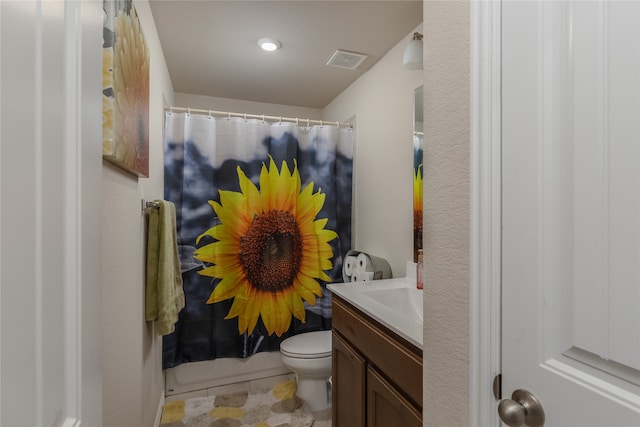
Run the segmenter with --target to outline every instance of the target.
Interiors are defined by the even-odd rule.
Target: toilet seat
[[[282,355],[293,358],[304,359],[317,359],[331,356],[331,330],[319,331],[302,333],[288,338],[283,341],[280,346],[280,351]]]

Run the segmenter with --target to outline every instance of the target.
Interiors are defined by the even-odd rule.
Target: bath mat
[[[260,392],[251,393],[247,391],[240,391],[204,397],[196,397],[168,402],[164,405],[160,427],[309,427],[313,425],[314,419],[306,403],[295,396],[296,382],[291,380],[278,383],[272,389]]]

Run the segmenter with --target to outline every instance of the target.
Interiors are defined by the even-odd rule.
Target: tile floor
[[[275,385],[283,381],[296,379],[292,372],[291,374],[282,375],[243,382],[230,384],[184,393],[167,396],[165,402],[181,399],[186,399],[196,397],[203,397],[225,393],[231,393],[241,391],[258,392],[267,390],[271,388]],[[329,419],[324,419],[328,414],[323,414],[314,421],[313,427],[331,427],[332,423],[329,414]]]

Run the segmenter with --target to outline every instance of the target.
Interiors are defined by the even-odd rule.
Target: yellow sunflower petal
[[[288,306],[286,300],[289,293],[291,292],[288,291],[284,292],[280,292],[274,295],[273,297],[275,301],[276,307],[275,315],[277,319],[277,324],[278,326],[276,332],[277,336],[281,336],[289,328],[291,321],[291,312]]]
[[[217,284],[209,298],[214,303],[228,299],[237,295],[239,291],[239,287],[243,286],[243,279],[233,274],[229,274]]]
[[[262,297],[260,293],[256,292],[253,296],[250,297],[249,304],[246,310],[248,314],[247,315],[248,324],[247,328],[248,334],[251,334],[254,330],[258,320],[260,316],[260,312],[259,308],[262,301]]]
[[[316,233],[320,233],[323,231],[329,231],[324,229],[328,221],[328,218],[320,218],[313,222],[314,228],[315,226]]]
[[[306,312],[304,308],[304,305],[298,292],[294,291],[292,296],[293,308],[292,312],[293,316],[300,320],[304,323],[306,318]]]
[[[295,178],[293,178],[286,162],[282,162],[280,173],[272,157],[270,157],[269,169],[267,170],[264,164],[260,178],[261,193],[265,202],[263,206],[265,211],[273,210],[289,212],[295,215],[295,210],[297,197],[296,197],[298,189],[295,184]]]
[[[421,211],[423,208],[423,180],[422,173],[423,165],[421,164],[414,170],[413,189],[414,211]]]
[[[318,252],[321,257],[324,257],[329,258],[333,256],[333,251],[331,247],[327,242],[322,242],[318,247]]]
[[[234,298],[232,305],[225,319],[231,319],[240,315],[245,312],[246,306],[248,302],[248,299],[246,295],[247,287],[245,282],[244,286],[239,286]],[[244,333],[241,330],[240,333]]]
[[[325,194],[318,192],[308,197],[303,199],[299,198],[298,203],[298,216],[302,221],[307,222],[311,222],[320,211],[321,210],[325,200]],[[308,185],[311,187],[313,183]]]
[[[272,330],[277,336],[281,336],[285,329],[285,322],[288,327],[291,318],[290,314],[286,308],[286,304],[284,307],[280,304],[283,302],[278,293],[273,293],[267,296],[271,302],[269,304],[270,308],[268,316],[270,319]]]
[[[216,207],[215,210],[221,222],[227,226],[231,231],[232,229],[235,237],[239,237],[245,233],[253,219],[253,212],[250,212],[245,209],[225,209],[221,207]],[[240,193],[228,191],[219,191],[221,203],[221,206],[239,206],[246,207],[247,203],[246,197]]]
[[[211,273],[215,275],[211,277],[222,278],[226,278],[232,275],[234,278],[238,278],[245,277],[241,265],[237,262],[220,262],[222,260],[218,259],[216,260],[220,263],[216,265],[212,265],[211,268],[212,268]]]
[[[260,314],[262,318],[264,324],[267,330],[270,335],[275,332],[275,326],[274,321],[272,317],[274,310],[274,301],[267,293],[263,294],[262,303],[260,307]]]
[[[300,293],[300,288],[306,289],[316,294],[322,295],[321,287],[315,279],[305,274],[298,274],[294,280],[294,287],[296,283],[301,287],[296,290]]]
[[[263,209],[262,202],[259,191],[253,183],[247,177],[240,167],[238,165],[237,170],[241,192],[245,195],[245,210],[250,218],[253,219],[253,215],[262,212]]]
[[[318,278],[319,279],[323,281],[327,282],[331,280],[331,277],[326,274],[325,272],[321,272],[321,273]],[[327,270],[331,268],[331,266],[327,269]],[[319,296],[321,296],[320,294]]]
[[[265,164],[263,164],[261,169],[259,178],[260,188],[260,198],[262,201],[261,211],[268,211],[272,209],[271,207],[269,193],[269,172]]]
[[[318,231],[317,235],[322,241],[327,242],[328,242],[337,238],[338,238],[338,234],[334,231],[329,229],[324,229],[319,231]]]
[[[329,258],[333,257],[333,251],[329,242],[335,238],[337,238],[337,234],[329,233],[320,233],[318,234],[304,234],[302,237],[302,243],[305,248],[305,255],[309,255],[315,257],[321,257]]]
[[[331,261],[326,259],[321,259],[315,258],[307,257],[302,260],[300,270],[312,277],[318,278],[322,278],[322,280],[331,280],[323,272],[323,270],[330,270],[333,266]]]
[[[247,331],[249,335],[253,332],[253,328],[250,330],[248,330],[249,322],[250,317],[252,308],[255,298],[249,295],[247,295],[246,303],[243,308],[241,312],[239,310],[237,315],[238,321],[238,326],[239,334],[242,334]],[[248,292],[250,288],[247,288]]]
[[[215,270],[214,266],[208,266],[210,267],[206,267],[199,271],[198,270],[198,274],[211,277],[216,277],[215,274],[214,270]]]
[[[293,299],[296,295],[295,289],[292,285],[292,287],[286,290],[286,292],[282,292],[282,296],[281,297],[284,302],[286,305],[286,309],[291,313],[293,312],[294,308],[294,304]]]
[[[298,196],[297,209],[297,217],[300,218],[300,222],[305,223],[311,223],[322,207],[325,199],[318,199],[312,192],[314,183],[312,182],[302,190]]]
[[[235,242],[230,242],[227,240],[219,240],[221,241],[213,242],[201,247],[194,250],[194,257],[203,261],[211,262],[215,262],[215,258],[220,254],[239,253],[239,245]]]
[[[316,297],[313,292],[303,287],[299,287],[301,288],[297,289],[298,293],[299,293],[303,300],[312,305],[315,305],[315,301]]]
[[[238,320],[238,331],[241,336],[246,330],[247,332],[248,324],[248,317],[246,314],[246,308],[245,306],[245,311],[237,316]]]
[[[299,174],[295,165],[293,173],[289,171],[287,163],[283,161],[281,175],[285,177],[280,180],[280,184],[276,196],[276,203],[280,210],[288,212],[295,216],[297,205],[297,197],[300,187]]]
[[[266,203],[265,207],[265,211],[274,210],[279,210],[279,207],[276,202],[278,190],[277,186],[279,174],[273,158],[270,158],[269,166],[264,175],[261,174],[260,181],[260,187],[263,198]],[[263,165],[263,171],[267,167]]]

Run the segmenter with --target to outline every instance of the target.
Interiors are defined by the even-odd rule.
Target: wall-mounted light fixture
[[[405,50],[403,57],[403,68],[410,70],[418,70],[423,68],[423,43],[422,41],[423,35],[417,32],[415,32],[409,44]]]
[[[280,42],[274,39],[268,38],[262,38],[258,41],[258,45],[264,50],[267,51],[273,51],[277,50],[282,46]]]

